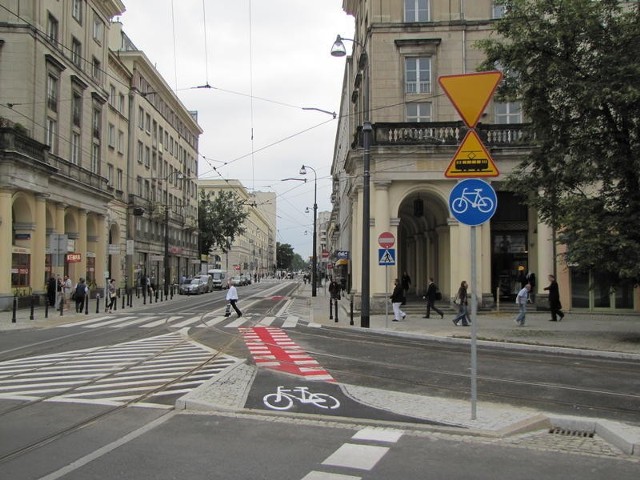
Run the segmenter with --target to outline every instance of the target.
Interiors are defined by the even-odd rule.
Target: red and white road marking
[[[321,380],[329,382],[335,382],[335,380],[320,364],[289,338],[284,330],[274,327],[258,327],[239,329],[249,350],[253,356],[257,366],[269,368],[304,377],[310,380]]]

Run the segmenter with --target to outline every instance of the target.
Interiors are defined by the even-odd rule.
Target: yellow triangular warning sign
[[[501,72],[496,71],[467,74],[446,76],[439,77],[439,83],[449,98],[467,126],[471,129],[475,127],[503,76]]]
[[[454,178],[479,177],[495,177],[500,174],[493,160],[478,136],[475,130],[470,130],[466,135],[445,173],[445,177]]]

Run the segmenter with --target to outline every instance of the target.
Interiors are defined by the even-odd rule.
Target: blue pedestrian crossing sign
[[[378,249],[379,266],[391,266],[395,265],[395,249],[391,248],[387,249],[383,248]]]
[[[490,219],[495,213],[497,206],[497,196],[495,191],[491,185],[484,181],[479,179],[467,179],[460,182],[452,189],[449,199],[449,207],[452,214],[457,220],[463,224],[471,226],[481,225]]]

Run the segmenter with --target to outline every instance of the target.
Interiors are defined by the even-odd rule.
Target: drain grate
[[[591,438],[595,437],[593,432],[567,429],[556,427],[550,429],[549,432],[550,434],[566,436],[572,437]]]

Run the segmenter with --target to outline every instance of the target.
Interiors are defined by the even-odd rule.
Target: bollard
[[[332,320],[333,318],[333,298],[330,297],[329,300],[330,306],[329,315],[329,319]]]
[[[126,288],[125,291],[123,295],[122,296],[122,310],[126,309],[125,308],[125,302],[126,302],[128,297]]]
[[[15,295],[13,298],[13,304],[12,319],[12,323],[16,323],[17,319],[16,320],[17,306],[17,298]]]
[[[30,300],[30,320],[34,320],[34,305],[35,307],[34,295],[31,295]]]
[[[143,289],[142,294],[143,301],[143,305],[146,305],[146,292],[145,290],[147,289]]]
[[[48,319],[48,317],[49,301],[48,296],[45,300],[45,319]]]
[[[97,293],[96,298],[96,312],[94,313],[98,314],[99,313],[100,297],[99,293]]]
[[[64,304],[65,300],[64,298],[64,294],[62,294],[62,296],[60,300],[60,308],[59,306],[60,312],[60,316],[63,316]]]
[[[155,303],[159,303],[158,302],[159,293],[158,290],[155,290],[155,295],[154,293],[155,298],[154,299]]]
[[[353,295],[351,295],[350,302],[350,325],[353,326],[354,324],[354,316],[353,311],[354,313],[353,299]]]
[[[170,288],[170,295],[171,299],[173,299],[174,293],[174,285],[171,285]]]
[[[87,294],[84,299],[84,305],[85,315],[88,315],[89,300],[89,295]],[[80,314],[82,312],[82,308],[81,310]]]
[[[335,299],[335,323],[338,323],[339,319],[338,316],[339,304],[338,299]]]

